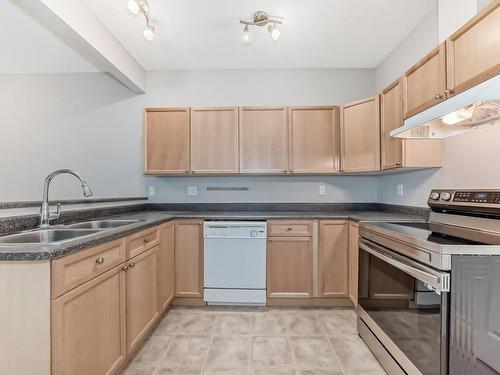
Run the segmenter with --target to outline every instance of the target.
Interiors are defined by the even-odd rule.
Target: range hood
[[[500,121],[500,74],[490,79],[444,101],[428,109],[405,120],[403,126],[390,132],[391,137],[408,138],[444,138],[460,134],[483,125],[491,124],[496,121]]]

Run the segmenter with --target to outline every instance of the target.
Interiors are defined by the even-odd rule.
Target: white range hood
[[[456,135],[465,132],[482,125],[488,125],[500,119],[500,74],[490,79],[405,120],[403,126],[390,132],[391,137],[408,138],[444,138]]]

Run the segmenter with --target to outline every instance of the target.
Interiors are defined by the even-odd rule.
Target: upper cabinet
[[[189,108],[171,108],[169,109],[146,109],[145,113],[144,132],[143,136],[144,146],[144,172],[147,174],[163,174],[188,173],[190,170],[190,139]]]
[[[347,104],[341,107],[340,121],[341,133],[341,151],[342,153],[341,172],[347,172],[375,171],[380,169],[380,120],[379,95]]]
[[[446,98],[446,65],[445,44],[443,43],[404,73],[403,80],[404,110],[404,117],[408,118],[438,103]]]
[[[449,38],[446,43],[447,55],[447,86],[451,94],[456,94],[487,79],[500,73],[500,1],[494,1],[491,5],[462,27]]]
[[[441,140],[437,139],[402,139],[389,136],[391,131],[403,125],[403,107],[402,80],[398,79],[389,85],[380,95],[381,109],[381,153],[382,169],[389,169],[401,167],[425,168],[441,166],[443,145]]]
[[[238,173],[239,169],[238,148],[238,108],[193,108],[191,111],[191,169],[193,173]]]
[[[290,172],[297,173],[334,173],[339,171],[339,153],[338,149],[339,141],[338,116],[338,108],[331,106],[329,107],[295,107],[289,108],[289,133],[290,145],[289,149],[290,159]]]
[[[278,108],[240,108],[240,171],[243,173],[288,173],[288,133],[287,114],[285,106]]]

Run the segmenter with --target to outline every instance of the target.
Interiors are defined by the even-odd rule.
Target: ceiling
[[[76,52],[69,46],[65,44],[62,40],[33,18],[22,8],[17,5],[15,0],[0,0],[0,21],[3,30],[8,31],[0,33],[0,44],[2,48],[2,54],[0,60],[0,74],[60,73],[93,72],[100,71],[93,64]]]
[[[436,0],[235,0],[150,0],[152,18],[157,30],[154,41],[148,42],[141,36],[145,23],[142,16],[130,14],[125,5],[127,0],[83,0],[102,22],[119,40],[146,70],[187,69],[247,69],[278,68],[338,68],[353,67],[372,68],[377,66],[426,15],[436,6]],[[249,18],[257,9],[285,18],[280,41],[273,42],[264,28],[251,28],[252,44],[246,48],[241,42],[242,28],[238,19]]]

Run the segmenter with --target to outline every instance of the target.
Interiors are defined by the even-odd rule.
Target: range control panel
[[[429,197],[428,203],[430,206],[435,205],[446,205],[455,206],[464,205],[471,206],[500,205],[500,190],[433,190]]]

